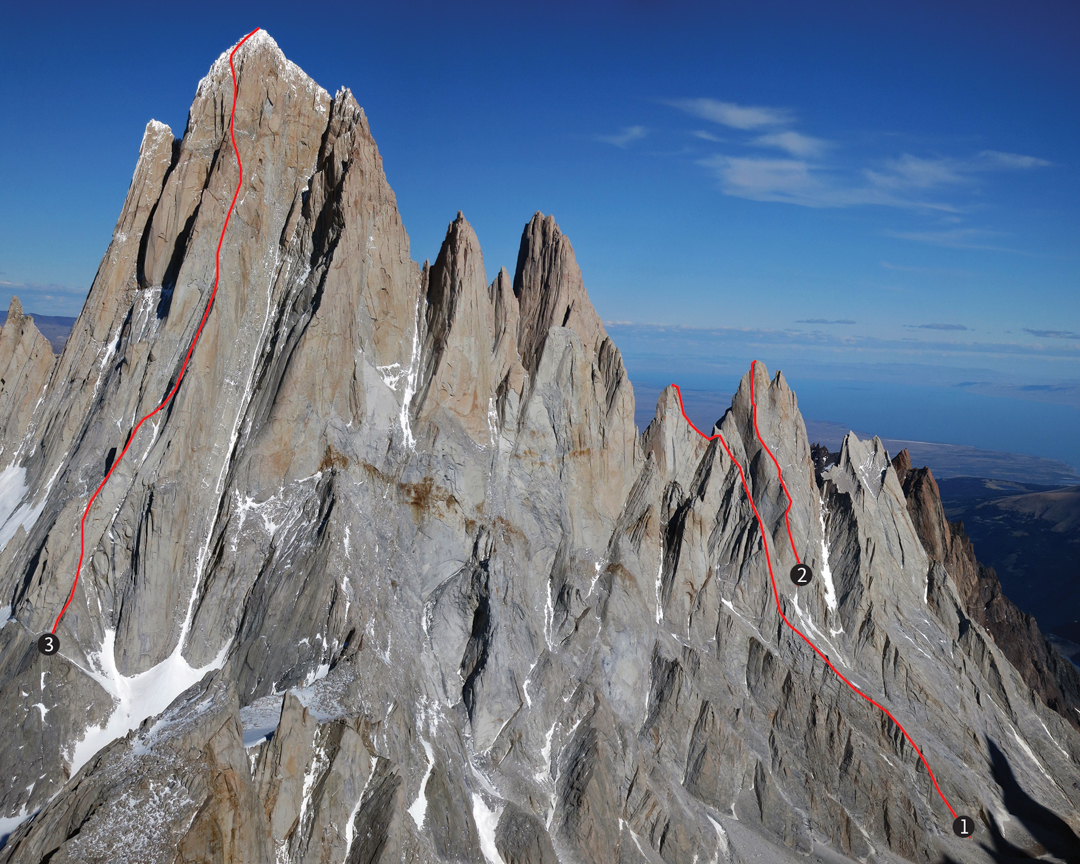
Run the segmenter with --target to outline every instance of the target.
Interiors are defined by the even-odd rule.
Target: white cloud
[[[668,104],[694,116],[732,128],[746,130],[787,125],[791,122],[791,116],[788,110],[757,106],[747,106],[705,98],[671,100]]]
[[[752,141],[755,145],[780,149],[795,157],[811,158],[821,156],[831,146],[830,142],[791,130],[786,130],[760,136]]]
[[[28,292],[47,292],[75,297],[85,297],[88,289],[80,288],[72,288],[54,283],[45,284],[41,283],[16,282],[4,280],[0,280],[0,289],[17,293],[21,291]]]
[[[818,208],[827,208],[872,205],[951,211],[952,207],[946,204],[902,197],[890,190],[873,185],[869,186],[851,184],[837,173],[798,159],[776,159],[716,155],[699,161],[720,179],[724,194],[760,201],[778,202]]]
[[[14,295],[18,297],[25,311],[49,316],[70,316],[79,315],[88,292],[86,288],[74,288],[53,283],[45,284],[4,280],[0,280],[0,312],[6,312]]]
[[[942,200],[945,191],[974,187],[980,176],[992,171],[1033,169],[1049,166],[1051,162],[1032,156],[988,150],[962,158],[917,156],[909,153],[885,159],[825,163],[824,156],[835,146],[834,142],[796,131],[793,115],[788,109],[745,105],[708,98],[676,99],[665,103],[687,113],[750,134],[723,141],[708,131],[696,130],[692,134],[703,141],[779,150],[785,156],[769,157],[716,153],[698,161],[717,177],[725,194],[757,201],[776,202],[816,208],[837,208],[870,205],[957,214],[965,212],[961,206]],[[980,242],[971,229],[891,235],[904,239],[962,248],[1014,251]]]
[[[595,136],[595,140],[605,143],[611,144],[617,147],[624,149],[631,143],[644,138],[647,134],[647,129],[642,126],[625,127],[618,135],[605,136],[601,135]]]
[[[984,149],[978,156],[987,163],[988,167],[996,167],[1006,169],[1028,169],[1052,166],[1052,162],[1036,157]]]
[[[990,238],[1000,236],[1000,232],[977,228],[959,228],[937,231],[927,231],[905,232],[885,231],[886,236],[950,248],[973,250],[1008,252],[1018,254],[1030,254],[1017,249],[994,244]]]
[[[721,181],[727,194],[763,201],[786,201],[790,203],[804,203],[810,198],[821,199],[822,184],[811,175],[808,164],[804,160],[749,158],[740,158],[717,155],[701,160],[701,164],[711,169]]]
[[[987,150],[979,153],[977,157],[968,159],[936,158],[927,159],[908,154],[886,161],[882,170],[865,169],[864,173],[868,180],[875,185],[891,189],[928,189],[945,185],[970,183],[979,172],[995,170],[1025,170],[1049,166],[1049,162],[1035,157]]]
[[[908,154],[904,154],[897,159],[886,160],[884,171],[865,170],[864,174],[873,185],[891,189],[927,189],[947,184],[955,184],[967,182],[967,178],[960,173],[966,169],[962,164],[950,159],[925,159]]]
[[[886,261],[881,261],[880,265],[884,268],[893,271],[923,275],[942,275],[957,278],[973,278],[976,274],[969,270],[947,267],[912,266],[896,264]]]

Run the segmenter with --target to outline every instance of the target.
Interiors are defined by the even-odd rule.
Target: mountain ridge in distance
[[[958,477],[978,477],[1057,486],[1080,484],[1080,476],[1075,467],[1061,460],[1002,451],[986,450],[969,445],[948,444],[881,437],[890,453],[895,454],[907,448],[914,463],[929,465],[940,480]],[[688,415],[703,428],[724,411],[726,397],[715,391],[705,391],[683,388],[684,401]],[[826,445],[832,452],[838,452],[847,433],[854,430],[860,438],[870,438],[872,434],[836,422],[808,419],[804,422],[811,440]],[[662,392],[662,388],[635,382],[635,391],[650,399]],[[639,406],[637,416],[639,427],[648,423],[648,411]]]
[[[978,471],[988,475],[986,479],[1001,479],[1030,484],[1056,486],[1080,483],[1080,475],[1073,466],[1059,460],[1001,451],[986,450],[968,445],[945,444],[884,437],[883,441],[892,453],[907,448],[915,462],[932,465],[939,479],[980,476]],[[54,353],[60,353],[75,322],[75,317],[49,316],[29,313],[39,330],[51,343]],[[838,450],[849,428],[845,425],[829,421],[806,420],[807,429],[812,438]],[[685,400],[691,412],[696,414],[702,410],[698,394],[692,390],[686,390]],[[634,384],[636,390],[647,397],[659,394],[660,388]],[[639,426],[647,425],[648,417],[638,412]],[[0,310],[0,327],[8,314]],[[866,432],[855,430],[862,437],[873,437]]]
[[[674,389],[662,391],[646,429],[634,426],[635,397],[619,353],[590,304],[570,242],[550,215],[535,214],[524,227],[517,265],[487,284],[478,237],[459,213],[434,261],[416,264],[364,112],[345,88],[330,97],[260,32],[237,52],[236,139],[245,164],[243,188],[221,250],[221,288],[189,371],[168,412],[142,430],[87,518],[88,560],[50,658],[35,647],[71,587],[79,513],[130,427],[170,386],[209,295],[217,234],[238,175],[227,133],[233,86],[224,54],[199,85],[182,140],[150,122],[110,247],[65,347],[55,359],[33,325],[0,331],[0,356],[18,376],[4,378],[0,398],[20,407],[6,427],[0,591],[9,615],[0,631],[0,765],[13,780],[0,794],[8,836],[0,861],[355,861],[620,862],[773,860],[995,861],[1002,843],[1066,855],[1080,805],[1080,735],[1070,714],[1075,670],[1048,667],[1031,630],[1002,647],[971,601],[980,574],[970,545],[947,525],[931,478],[889,458],[882,440],[845,436],[837,463],[818,475],[795,393],[758,361],[716,426],[744,471],[779,575],[794,565],[786,529],[817,577],[803,589],[779,579],[779,604],[869,696],[889,707],[917,743],[954,809],[979,821],[976,843],[960,839],[917,754],[894,725],[836,678],[778,618],[755,516],[731,459],[685,424]],[[753,427],[752,383],[760,432],[782,466],[791,506]]]
[[[1072,465],[1060,460],[1003,451],[987,450],[967,445],[949,444],[894,438],[882,438],[890,452],[897,453],[907,448],[914,462],[931,465],[940,480],[965,477],[1017,482],[1023,484],[1036,484],[1056,487],[1080,484],[1080,475]],[[848,431],[842,424],[807,421],[808,430],[812,430],[811,436],[834,449]]]
[[[961,521],[979,552],[980,560],[995,570],[1005,592],[1026,612],[1034,616],[1048,632],[1074,644],[1060,645],[1074,660],[1078,659],[1075,645],[1080,633],[1074,622],[1080,621],[1080,542],[1077,538],[1077,526],[1080,519],[1080,486],[1054,487],[966,478],[957,478],[940,482],[943,505],[950,520]]]

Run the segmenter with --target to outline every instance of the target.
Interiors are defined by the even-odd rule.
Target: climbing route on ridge
[[[158,406],[139,420],[132,429],[122,450],[109,467],[108,471],[91,496],[84,510],[79,524],[80,552],[71,590],[49,633],[43,634],[38,641],[39,650],[46,655],[55,654],[59,647],[59,639],[55,634],[65,613],[73,600],[78,583],[85,554],[85,521],[94,502],[127,452],[141,426],[165,408],[176,394],[184,377],[193,352],[213,307],[220,277],[220,254],[226,231],[238,198],[243,181],[243,167],[234,132],[235,109],[238,86],[233,60],[236,53],[244,43],[258,32],[258,27],[235,45],[229,56],[229,64],[233,85],[233,104],[230,112],[229,133],[239,172],[236,188],[223,223],[215,256],[215,273],[213,286],[198,327],[188,348],[175,383]]]
[[[937,793],[954,819],[953,829],[959,836],[971,837],[969,829],[974,823],[970,817],[958,815],[942,792],[926,758],[905,729],[887,709],[862,691],[843,675],[814,643],[787,618],[782,609],[773,569],[770,551],[764,523],[751,493],[742,467],[734,457],[721,433],[710,436],[702,432],[687,418],[679,385],[672,384],[678,396],[681,413],[690,427],[708,441],[717,440],[737,470],[744,490],[758,524],[777,610],[783,622],[807,644],[843,682],[861,697],[884,713],[900,731],[918,755],[928,773]],[[754,386],[756,360],[751,363],[750,382],[750,393],[754,429],[756,438],[775,466],[778,477],[788,502],[784,512],[784,520],[792,551],[798,566],[803,564],[796,547],[790,525],[789,514],[794,502],[784,480],[780,465],[775,455],[762,438],[757,421],[757,404]],[[963,819],[967,821],[959,827]]]

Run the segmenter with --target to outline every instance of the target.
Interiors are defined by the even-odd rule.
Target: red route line
[[[932,781],[935,789],[954,819],[958,816],[942,792],[927,761],[909,734],[889,711],[850,682],[832,663],[829,659],[808,637],[795,627],[782,611],[764,524],[754,501],[741,466],[734,458],[726,442],[720,433],[710,436],[704,434],[687,417],[678,385],[672,384],[679,398],[680,410],[688,425],[709,442],[717,438],[725,452],[738,471],[742,485],[757,520],[766,555],[766,561],[778,613],[786,625],[800,637],[826,664],[836,675],[856,693],[883,712],[900,730],[920,758]],[[785,524],[793,502],[782,477],[781,469],[775,457],[761,438],[757,425],[757,407],[754,392],[754,374],[756,360],[751,365],[750,385],[755,433],[759,442],[769,455],[776,466],[779,478],[789,503],[785,515]],[[787,529],[793,552],[798,563],[799,557],[796,551],[789,523]]]
[[[171,390],[154,410],[140,419],[131,432],[124,447],[89,500],[80,520],[80,554],[71,591],[50,632],[55,633],[74,596],[84,558],[85,522],[94,501],[129,448],[140,427],[164,408],[175,395],[183,379],[189,361],[213,306],[220,275],[220,254],[226,230],[240,192],[243,178],[243,170],[233,128],[238,84],[232,58],[242,45],[262,28],[257,28],[237,43],[228,57],[234,90],[229,129],[231,141],[239,168],[239,179],[223,225],[215,256],[215,275],[213,288],[197,330],[188,349],[175,384]]]

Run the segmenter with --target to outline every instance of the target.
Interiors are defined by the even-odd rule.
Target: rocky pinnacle
[[[114,233],[69,340],[58,358],[15,303],[0,336],[0,715],[3,719],[0,862],[450,862],[602,864],[778,861],[994,862],[1020,851],[1075,861],[1080,821],[1080,733],[1074,724],[1075,672],[1010,613],[959,530],[947,524],[932,482],[873,440],[848,435],[836,459],[814,458],[794,391],[762,362],[750,366],[717,426],[732,457],[686,425],[674,388],[665,389],[645,430],[634,427],[634,394],[620,355],[590,302],[572,245],[551,216],[536,213],[523,228],[517,261],[489,281],[477,234],[459,212],[435,256],[417,265],[365,113],[349,90],[323,91],[260,30],[235,52],[236,99],[226,51],[198,86],[182,137],[151,120]],[[176,397],[135,435],[86,520],[86,563],[51,657],[35,644],[63,604],[78,555],[78,518],[133,428],[172,388],[214,285],[216,245],[237,183],[240,193],[221,248],[219,291]],[[778,615],[759,527],[735,463],[759,512],[775,571],[786,575],[798,553],[816,576],[803,588],[778,579],[779,608],[857,687],[889,710],[918,744],[950,803],[977,823],[973,840],[959,839],[918,754],[893,722],[843,684]],[[232,109],[243,182],[227,134]]]

